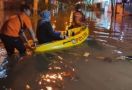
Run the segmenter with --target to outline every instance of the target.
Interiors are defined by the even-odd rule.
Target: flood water
[[[35,54],[31,56],[30,56],[25,60],[21,62],[19,62],[9,70],[7,78],[1,79],[0,80],[0,90],[131,90],[132,88],[131,84],[132,82],[132,64],[129,60],[119,59],[118,58],[118,57],[123,56],[131,56],[132,54],[132,16],[126,15],[128,16],[123,16],[119,14],[116,15],[116,20],[111,19],[111,17],[110,13],[104,14],[103,14],[99,12],[91,12],[87,11],[86,15],[88,26],[90,31],[90,35],[88,39],[82,44],[78,46],[69,48],[67,49],[50,52],[37,55]],[[70,13],[69,9],[64,11],[60,11],[56,13],[52,13],[53,17],[52,18],[52,22],[56,27],[57,30],[65,30],[66,26],[69,22],[70,18]]]

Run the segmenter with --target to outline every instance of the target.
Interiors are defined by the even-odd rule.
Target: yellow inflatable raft
[[[48,43],[45,43],[37,46],[34,51],[35,53],[39,53],[55,50],[65,48],[71,47],[82,43],[82,42],[86,40],[89,34],[89,31],[87,27],[83,26],[81,27],[70,29],[66,31],[61,32],[64,36],[67,32],[68,38],[64,39],[65,40],[60,40]]]

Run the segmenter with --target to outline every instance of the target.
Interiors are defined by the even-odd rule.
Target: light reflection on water
[[[23,62],[21,66],[20,64],[20,63],[13,68],[13,73],[10,75],[9,76],[5,84],[3,82],[3,84],[0,88],[2,89],[13,90],[17,89],[24,90],[30,90],[34,89],[39,90],[59,90],[64,88],[64,83],[66,79],[69,80],[75,80],[76,78],[75,79],[76,74],[75,69],[70,62],[66,61],[63,57],[59,56],[56,54],[55,56],[51,54],[47,54],[49,55],[44,55],[43,57],[37,56],[34,57],[38,60],[28,60],[27,62]],[[45,61],[46,60],[51,61],[48,65],[48,67],[45,67],[49,70],[45,70],[43,66],[44,65],[45,65]],[[21,68],[23,68],[24,63],[27,64],[32,64],[27,66],[29,67],[26,69],[30,69],[28,70],[22,70],[21,72]],[[20,75],[21,79],[17,77],[16,71],[17,72],[22,74],[22,75]],[[40,65],[38,66],[37,66],[37,62]],[[15,78],[16,76],[17,79],[19,80],[15,80]],[[11,78],[13,78],[14,79],[13,82]],[[21,82],[17,84],[16,82]],[[15,88],[14,85],[17,85]],[[38,69],[36,67],[40,67]],[[38,70],[39,69],[41,69],[41,71]],[[32,78],[32,74],[34,74],[33,76]],[[9,85],[8,87],[8,83],[10,83]],[[36,73],[36,68],[37,70],[37,72]],[[41,59],[45,59],[45,60],[43,60]],[[13,77],[11,76],[15,76],[15,77]],[[27,67],[26,65],[25,68]],[[31,75],[28,74],[30,73]],[[26,80],[24,79],[27,78]],[[18,66],[19,64],[20,66]],[[0,83],[2,83],[1,81]],[[12,85],[11,84],[12,81]],[[32,67],[34,68],[31,68]],[[17,71],[18,70],[20,71]],[[22,73],[25,73],[23,74]]]
[[[49,65],[48,69],[49,69],[47,73],[42,73],[38,76],[36,81],[38,82],[38,86],[40,90],[43,90],[41,89],[46,90],[44,89],[49,90],[56,90],[63,89],[64,87],[64,81],[67,77],[71,79],[75,77],[75,69],[71,66],[73,65],[71,65],[67,62],[66,62],[63,60],[59,58],[58,59],[56,58],[57,59],[53,58],[56,59],[51,63]]]

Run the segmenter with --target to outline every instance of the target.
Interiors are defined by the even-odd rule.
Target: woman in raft
[[[62,33],[54,31],[50,21],[51,19],[50,11],[46,10],[44,12],[43,10],[40,14],[41,19],[38,21],[37,29],[36,33],[39,45],[40,44],[41,44],[53,41],[57,40],[61,40],[62,39],[61,34]]]

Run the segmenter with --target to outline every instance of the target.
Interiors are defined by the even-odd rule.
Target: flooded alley
[[[120,13],[121,8],[117,8],[117,12],[112,17],[112,12],[103,13],[103,12],[95,10],[95,11],[87,9],[81,9],[85,13],[87,28],[88,26],[90,34],[86,41],[81,44],[77,46],[59,50],[41,53],[42,54],[33,54],[24,60],[17,63],[10,68],[6,67],[7,71],[6,77],[0,79],[0,90],[132,90],[132,52],[132,12],[128,9],[132,9],[132,4],[131,7],[126,7],[126,12]],[[69,4],[69,6],[64,4],[66,7],[55,7],[50,10],[52,17],[52,24],[55,30],[60,31],[66,30],[70,22],[71,17],[70,16],[73,9],[73,6]],[[8,17],[16,12],[15,10],[11,11],[9,10],[3,11],[1,8],[0,13],[0,27]],[[32,17],[33,24],[36,29],[36,27],[36,17]],[[0,45],[2,49],[3,47],[2,41]],[[118,6],[120,7],[120,3]]]

